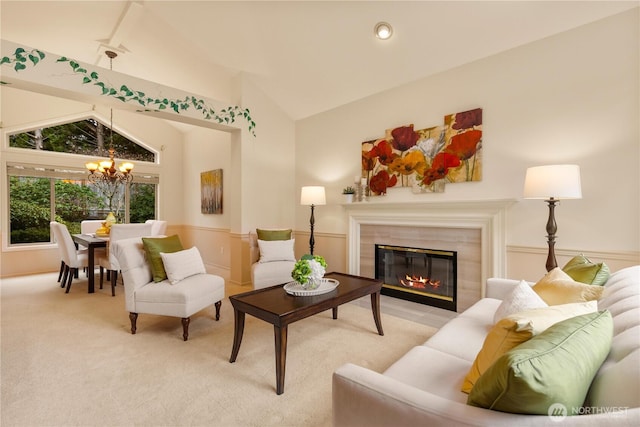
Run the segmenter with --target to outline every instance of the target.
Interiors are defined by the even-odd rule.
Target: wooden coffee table
[[[235,328],[234,333],[234,341],[230,359],[230,363],[235,362],[238,354],[242,339],[246,313],[274,325],[276,370],[276,391],[279,396],[284,392],[287,338],[287,330],[289,324],[330,309],[333,311],[333,319],[337,319],[338,313],[338,306],[367,295],[371,295],[371,304],[374,319],[379,335],[384,335],[380,318],[380,293],[382,282],[377,280],[340,273],[329,273],[324,276],[339,281],[337,288],[328,293],[314,296],[293,296],[288,294],[281,285],[266,288],[235,295],[229,297],[234,309]]]

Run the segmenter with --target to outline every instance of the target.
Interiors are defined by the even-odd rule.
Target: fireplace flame
[[[411,275],[406,274],[404,279],[400,279],[400,282],[403,286],[420,289],[426,289],[427,285],[433,288],[437,288],[441,285],[439,280],[433,280],[420,276]]]

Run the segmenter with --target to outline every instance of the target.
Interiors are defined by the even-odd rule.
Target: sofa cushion
[[[511,314],[529,309],[546,307],[547,303],[537,294],[525,280],[521,281],[502,302],[496,311],[493,319],[494,323]]]
[[[582,254],[573,257],[573,258],[561,269],[574,280],[583,283],[595,285],[604,285],[610,276],[610,271],[608,266],[604,262],[600,263],[594,263]]]
[[[471,391],[468,401],[470,405],[512,413],[547,415],[551,404],[562,404],[570,411],[583,405],[590,385],[596,373],[609,353],[612,337],[612,318],[608,310],[574,317],[557,323],[535,337],[504,354],[480,377]]]
[[[259,240],[267,241],[282,240],[290,240],[292,233],[292,229],[255,229]]]
[[[296,261],[294,253],[294,247],[295,239],[283,240],[276,240],[270,241],[257,239],[260,253],[259,263],[264,263],[278,261]]]
[[[143,237],[142,240],[147,258],[151,268],[153,276],[153,280],[156,282],[160,282],[168,278],[167,277],[162,259],[160,255],[161,252],[167,253],[171,253],[183,250],[183,248],[178,235],[173,235],[173,236],[157,238]]]
[[[441,327],[435,334],[426,341],[423,345],[455,356],[468,362],[470,367],[482,345],[485,337],[493,324],[493,314],[500,303],[500,300],[485,298],[473,304],[473,305],[455,318],[451,320]],[[466,371],[461,374],[465,375]]]
[[[462,391],[466,393],[470,392],[478,378],[501,356],[508,351],[542,332],[555,323],[572,317],[597,311],[597,304],[594,300],[589,302],[559,305],[522,311],[508,316],[500,321],[490,330],[485,339],[483,345],[465,379],[462,386]]]
[[[456,387],[452,387],[452,384],[461,384],[465,373],[469,368],[470,362],[459,358],[446,352],[423,346],[417,346],[410,350],[394,363],[383,374],[392,378],[421,390],[461,403],[466,403],[466,395]]]
[[[532,288],[548,305],[553,305],[587,301],[592,300],[598,300],[602,295],[604,290],[603,286],[589,285],[575,281],[558,267],[556,267],[543,276]]]
[[[188,277],[198,274],[202,274],[207,273],[199,251],[195,246],[192,248],[171,253],[160,253],[168,280],[173,285]]]

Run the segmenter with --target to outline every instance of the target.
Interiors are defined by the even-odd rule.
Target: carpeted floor
[[[332,320],[330,310],[289,326],[285,392],[279,396],[275,394],[275,366],[273,326],[247,315],[244,335],[237,361],[231,365],[228,361],[233,339],[233,310],[227,298],[223,302],[220,322],[215,322],[213,306],[192,318],[189,341],[182,342],[180,319],[140,314],[137,334],[131,336],[120,285],[114,299],[108,287],[91,295],[86,293],[86,280],[80,279],[66,295],[56,282],[57,273],[1,280],[1,408],[0,424],[4,427],[18,426],[331,426],[331,375],[336,368],[349,361],[381,372],[409,349],[424,342],[436,329],[382,313],[385,336],[377,335],[371,311],[354,304],[340,306],[338,320]]]

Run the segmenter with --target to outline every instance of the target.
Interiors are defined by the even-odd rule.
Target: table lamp
[[[543,199],[549,204],[549,216],[546,226],[548,246],[548,255],[546,263],[546,270],[550,271],[557,266],[557,263],[554,250],[557,227],[554,215],[554,209],[557,202],[562,199],[578,199],[582,198],[580,174],[580,170],[578,165],[549,165],[527,168],[524,187],[524,199]]]
[[[317,205],[326,205],[325,190],[324,186],[303,186],[301,190],[301,205],[308,205],[311,207],[310,224],[310,237],[309,242],[310,250],[310,254],[313,255],[314,243],[315,243],[314,238],[314,207]]]

